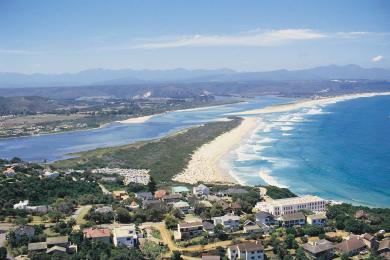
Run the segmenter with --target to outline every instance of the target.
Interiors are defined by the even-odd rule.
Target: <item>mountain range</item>
[[[202,70],[173,69],[169,70],[142,70],[122,69],[118,70],[104,69],[95,69],[87,70],[76,73],[50,74],[40,74],[42,73],[29,74],[2,72],[0,74],[0,88],[38,87],[80,86],[105,85],[121,85],[151,83],[184,82],[226,82],[243,81],[245,82],[271,80],[269,81],[302,80],[352,80],[356,79],[375,80],[390,80],[390,70],[381,68],[363,68],[357,65],[347,65],[343,66],[333,65],[325,66],[299,70],[279,70],[259,72],[238,72],[230,69]]]

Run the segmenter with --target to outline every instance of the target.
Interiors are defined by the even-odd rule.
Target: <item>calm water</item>
[[[223,118],[225,113],[245,111],[246,110],[291,101],[290,99],[275,97],[262,97],[240,103],[197,110],[172,112],[157,116],[146,122],[141,124],[127,124],[113,123],[103,128],[83,131],[79,131],[56,134],[28,137],[5,139],[0,139],[0,158],[11,158],[16,156],[28,161],[36,161],[40,162],[44,160],[52,161],[67,158],[66,154],[76,152],[90,150],[99,147],[105,147],[126,144],[142,140],[147,140],[161,137],[178,130],[211,121],[217,120]]]
[[[259,127],[248,140],[230,154],[226,159],[232,169],[232,173],[243,183],[250,184],[262,184],[267,183],[287,187],[299,194],[316,194],[325,198],[347,201],[356,204],[375,206],[390,207],[390,96],[363,98],[338,103],[324,107],[316,107],[285,113],[277,113],[268,115],[259,119]]]

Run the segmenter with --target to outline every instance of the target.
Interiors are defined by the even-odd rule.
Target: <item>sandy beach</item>
[[[131,118],[119,121],[117,121],[115,122],[126,124],[134,124],[143,123],[149,120],[154,116],[156,115],[147,115],[149,116],[144,116]]]
[[[229,152],[234,146],[239,144],[246,134],[255,129],[257,125],[255,118],[244,118],[240,125],[232,130],[219,136],[211,142],[200,147],[192,156],[192,158],[184,172],[176,176],[173,180],[186,183],[194,184],[198,182],[213,183],[238,183],[235,179],[219,167],[219,162],[222,156]]]
[[[390,92],[380,92],[378,93],[364,93],[344,95],[332,97],[326,97],[322,98],[310,99],[301,100],[296,102],[278,105],[265,107],[265,108],[251,110],[238,113],[232,113],[227,115],[251,115],[271,113],[286,112],[293,110],[304,108],[309,108],[315,106],[324,106],[335,103],[349,100],[359,98],[364,98],[385,95],[390,95]]]
[[[220,161],[228,152],[241,143],[242,139],[255,130],[261,123],[255,118],[244,117],[243,122],[236,128],[218,137],[211,142],[200,147],[192,156],[192,158],[184,172],[176,176],[174,179],[176,181],[193,184],[198,182],[213,183],[239,183],[239,181],[229,174],[229,169],[221,167]],[[382,92],[380,93],[365,93],[345,95],[302,100],[291,103],[265,107],[265,108],[251,110],[238,113],[232,113],[228,115],[258,115],[270,113],[286,112],[304,108],[309,108],[317,106],[323,106],[353,99],[370,97],[384,95],[390,95],[390,92]],[[268,172],[260,171],[259,176],[271,185],[281,186]]]

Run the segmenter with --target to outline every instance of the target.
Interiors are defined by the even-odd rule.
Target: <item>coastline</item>
[[[243,118],[243,119],[240,125],[232,130],[221,135],[209,143],[203,145],[195,151],[185,170],[173,178],[174,181],[182,182],[192,184],[196,184],[197,182],[212,183],[235,184],[239,182],[226,171],[220,167],[219,162],[221,158],[231,150],[234,146],[239,145],[244,136],[255,129],[257,125],[256,118]]]
[[[151,115],[136,117],[130,118],[123,120],[116,121],[114,122],[125,124],[137,124],[144,123],[151,119],[153,117],[160,114],[153,114],[155,115]]]
[[[225,115],[243,116],[243,122],[237,127],[229,132],[222,134],[211,142],[200,147],[192,156],[191,160],[184,171],[175,177],[173,180],[186,183],[193,184],[198,182],[213,183],[242,184],[239,178],[230,173],[231,172],[227,164],[222,162],[223,158],[229,154],[229,152],[239,146],[244,138],[258,129],[264,127],[263,122],[252,117],[244,117],[247,115],[258,115],[271,113],[286,112],[304,108],[311,108],[317,106],[324,106],[344,101],[360,98],[364,98],[377,96],[390,95],[390,92],[376,92],[374,93],[362,93],[312,99],[300,100],[292,103],[269,106],[264,108],[245,111],[237,113],[230,113]],[[257,175],[270,185],[274,185],[283,188],[289,187],[279,183],[269,172],[259,171]]]
[[[270,106],[264,108],[245,111],[237,113],[231,113],[226,115],[252,115],[274,113],[283,112],[287,112],[298,109],[305,108],[309,108],[315,106],[323,106],[340,102],[354,99],[359,98],[364,98],[377,96],[390,95],[390,92],[374,92],[372,93],[364,93],[350,94],[338,96],[330,97],[323,97],[315,99],[305,99],[290,103]]]

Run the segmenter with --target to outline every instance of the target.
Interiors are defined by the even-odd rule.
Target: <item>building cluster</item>
[[[124,177],[123,184],[127,185],[131,183],[136,183],[144,185],[147,185],[150,181],[150,179],[149,170],[143,169],[135,169],[115,168],[98,168],[100,169],[95,169],[90,172],[94,173],[98,173],[110,175],[118,175]]]

